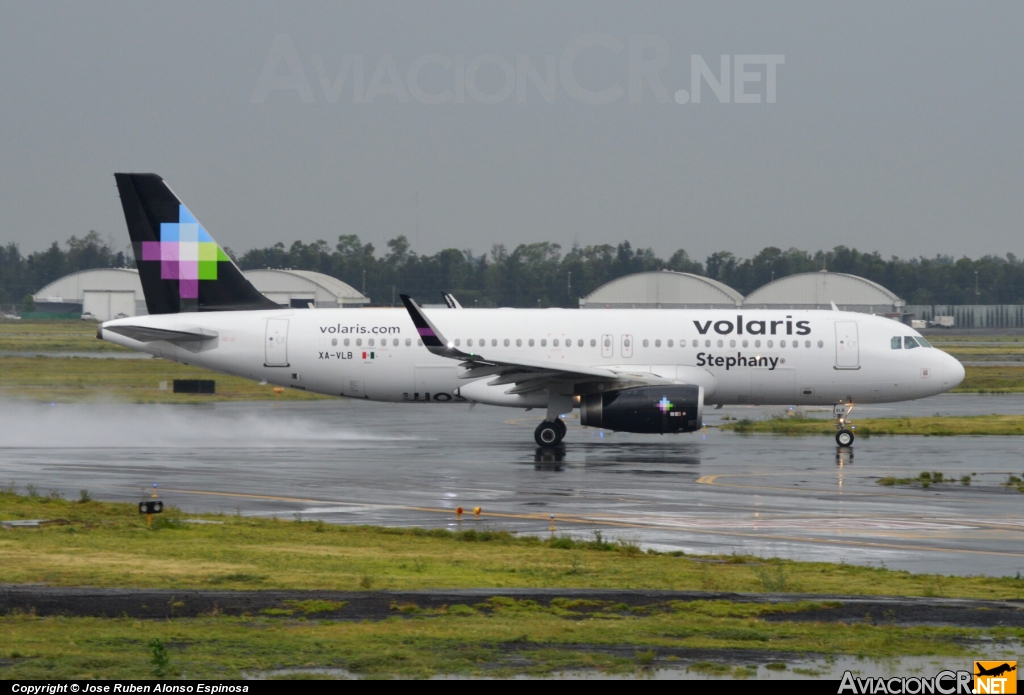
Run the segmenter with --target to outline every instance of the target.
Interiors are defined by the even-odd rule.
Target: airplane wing
[[[443,297],[448,307],[452,309],[462,309],[462,306],[454,296],[450,293],[443,293]]]
[[[674,383],[672,381],[649,373],[635,373],[582,365],[518,359],[512,361],[487,358],[484,354],[462,351],[445,338],[412,298],[403,294],[401,298],[409,313],[425,347],[433,354],[460,361],[464,371],[458,377],[467,380],[495,376],[490,385],[511,384],[508,394],[523,394],[548,388],[555,383],[566,385],[582,382]]]
[[[199,342],[213,339],[219,336],[215,333],[204,329],[184,330],[170,330],[139,326],[124,325],[100,327],[100,331],[109,331],[143,343],[165,341],[174,343]]]

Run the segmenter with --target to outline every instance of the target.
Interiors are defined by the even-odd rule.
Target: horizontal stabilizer
[[[139,326],[119,325],[120,326],[101,327],[99,331],[107,331],[118,334],[143,343],[162,341],[174,343],[187,343],[207,341],[219,337],[216,333],[204,329],[184,330],[170,330]]]

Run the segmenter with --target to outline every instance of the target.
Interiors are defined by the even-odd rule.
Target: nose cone
[[[950,355],[946,355],[945,364],[943,365],[944,387],[946,390],[950,390],[958,386],[965,379],[965,370],[962,364],[956,359]]]

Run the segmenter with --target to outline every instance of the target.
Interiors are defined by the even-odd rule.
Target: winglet
[[[450,293],[443,293],[443,297],[449,309],[462,309],[462,306],[454,296]]]
[[[465,353],[455,348],[452,343],[445,339],[437,327],[428,319],[414,299],[407,295],[401,294],[401,299],[407,310],[425,347],[433,354],[454,359],[473,360],[479,359],[479,357]]]
[[[835,303],[834,301],[830,301],[832,311],[839,311],[839,309]]]

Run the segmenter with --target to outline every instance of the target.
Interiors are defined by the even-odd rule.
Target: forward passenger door
[[[633,353],[633,336],[630,334],[623,334],[621,340],[621,356],[624,358],[631,358]]]
[[[835,325],[836,353],[835,368],[840,369],[859,369],[859,355],[858,326],[856,321],[836,321]]]

